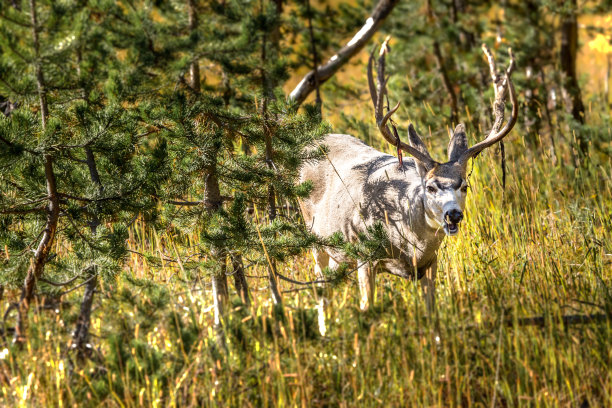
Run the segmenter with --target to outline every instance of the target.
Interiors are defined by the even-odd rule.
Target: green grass
[[[175,246],[183,251],[197,236],[181,241],[138,222],[131,232],[130,247],[157,258],[155,263],[133,253],[121,277],[105,284],[96,298],[92,324],[94,360],[72,370],[67,346],[78,310],[79,291],[68,295],[59,310],[31,310],[29,342],[22,351],[7,347],[0,362],[0,405],[7,406],[402,406],[564,406],[612,406],[612,323],[608,320],[564,326],[561,315],[612,314],[612,253],[611,234],[612,198],[609,157],[594,157],[595,166],[575,170],[569,161],[555,164],[534,152],[524,153],[516,141],[510,151],[507,190],[502,191],[494,152],[485,153],[476,161],[467,206],[467,217],[458,236],[445,240],[439,252],[438,312],[434,319],[426,318],[418,284],[390,276],[378,275],[376,305],[366,313],[359,312],[356,276],[334,290],[329,310],[327,338],[318,335],[315,309],[316,293],[310,289],[286,293],[284,316],[271,303],[264,278],[249,278],[254,299],[252,307],[244,307],[234,295],[224,326],[227,349],[218,346],[214,329],[210,285],[205,276],[160,258],[176,258]],[[303,280],[313,279],[313,260],[309,253],[279,267],[281,273]],[[544,326],[520,325],[520,317],[543,316]],[[248,276],[265,276],[265,270],[248,269]],[[283,281],[282,290],[295,288]]]

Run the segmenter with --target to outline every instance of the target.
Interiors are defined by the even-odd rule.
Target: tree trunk
[[[242,257],[239,255],[232,257],[232,262],[234,282],[235,287],[237,292],[241,298],[244,304],[250,305],[250,295],[248,285],[244,271],[244,268],[242,262]]]
[[[83,361],[91,355],[92,348],[89,344],[89,333],[94,295],[97,285],[98,269],[97,265],[92,265],[92,275],[86,285],[75,330],[73,333],[71,348],[77,351],[77,359]],[[97,168],[93,151],[87,147],[85,149],[87,163],[91,179],[98,187],[99,192],[103,192],[104,190]],[[100,220],[94,213],[90,222],[90,227],[92,234],[96,235]]]
[[[476,41],[474,33],[463,26],[458,24],[459,22],[460,15],[466,13],[467,9],[467,5],[465,0],[451,0],[451,17],[454,23],[458,26],[459,30],[459,35],[457,38],[457,43],[463,50],[468,51],[472,49],[476,45]]]
[[[278,281],[275,259],[269,259],[270,265],[268,265],[269,279],[270,290],[274,304],[282,304],[282,298],[278,286]],[[275,191],[274,187],[271,183],[268,187],[268,209],[269,221],[273,222],[277,216],[276,212]],[[269,168],[273,169],[271,136],[268,130],[266,132],[266,161]],[[267,128],[267,124],[265,122],[263,126]]]
[[[217,343],[224,343],[224,336],[222,326],[222,320],[229,297],[227,285],[226,268],[226,262],[227,254],[224,249],[212,247],[211,256],[220,263],[219,270],[212,275],[212,282],[214,313],[214,318],[217,334]],[[221,208],[222,202],[219,183],[216,168],[218,150],[215,149],[211,154],[212,165],[208,167],[205,183],[205,194],[203,202],[209,213],[213,213]],[[190,66],[190,78],[189,85],[195,93],[199,93],[201,89],[199,63],[196,59]],[[198,17],[195,0],[187,0],[188,12],[188,27],[190,32],[196,31],[198,22]]]
[[[60,211],[56,185],[55,175],[53,171],[53,158],[46,153],[44,157],[45,163],[45,175],[47,182],[47,193],[49,198],[49,202],[47,210],[47,219],[42,237],[37,248],[31,265],[27,272],[20,298],[18,310],[17,323],[15,333],[14,342],[20,344],[24,342],[26,338],[27,318],[27,313],[29,309],[29,305],[33,298],[37,279],[42,275],[45,266],[54,241],[58,223]]]
[[[269,169],[274,170],[272,140],[272,134],[268,125],[269,118],[268,105],[268,100],[274,98],[273,89],[275,85],[269,79],[266,74],[265,67],[267,59],[267,48],[266,35],[264,34],[262,39],[261,58],[262,63],[261,76],[261,85],[263,93],[263,98],[261,111],[265,138],[265,158],[266,164]],[[282,304],[282,299],[278,287],[277,273],[276,266],[274,259],[269,259],[268,271],[269,285],[274,304]],[[274,187],[271,182],[268,186],[267,209],[270,223],[274,221],[276,217],[276,196]],[[272,43],[272,48],[275,53],[278,53],[279,43]],[[277,13],[282,9],[277,8]]]
[[[30,8],[32,31],[33,46],[35,54],[35,58],[34,62],[35,66],[35,74],[37,83],[37,87],[41,112],[42,125],[45,129],[48,116],[48,110],[47,97],[43,72],[40,58],[38,30],[36,6],[36,0],[30,0]]]
[[[224,337],[222,329],[222,320],[229,298],[227,286],[226,267],[226,261],[227,253],[221,248],[216,248],[212,247],[211,256],[220,263],[219,270],[214,273],[212,277],[213,300],[215,325],[217,330],[217,341],[224,344]],[[216,165],[217,151],[213,151],[213,163],[208,169],[208,173],[205,183],[205,189],[204,204],[209,212],[212,213],[220,209],[222,205],[222,201],[218,179],[216,171]]]
[[[200,76],[199,61],[195,59],[190,65],[189,71],[190,75],[189,85],[195,92],[199,92],[201,88],[200,81]],[[187,0],[188,8],[188,28],[190,32],[194,32],[197,27],[198,21],[198,16],[194,0]]]
[[[318,69],[319,64],[317,51],[312,23],[312,18],[310,4],[310,0],[306,0],[307,8],[307,18],[309,33],[311,49],[312,56],[313,62],[313,69],[316,95],[315,99],[315,103],[320,117],[322,117],[322,101],[320,91],[320,87]]]
[[[450,100],[451,108],[451,112],[450,121],[453,127],[457,124],[459,119],[458,112],[457,96],[450,80],[440,48],[439,44],[436,39],[434,42],[434,53],[437,62],[438,68],[442,77],[444,86],[445,87]]]
[[[27,320],[27,313],[29,309],[29,305],[33,298],[37,279],[42,275],[56,234],[60,211],[55,174],[53,168],[53,156],[47,153],[44,156],[44,170],[48,200],[47,213],[47,218],[42,237],[36,250],[31,264],[27,272],[18,307],[17,323],[15,328],[14,343],[23,344],[26,338]],[[48,114],[48,109],[44,75],[41,64],[36,5],[36,0],[30,0],[30,11],[32,30],[32,37],[34,53],[35,74],[39,98],[42,127],[46,129]]]
[[[569,107],[573,118],[580,124],[585,124],[585,110],[577,77],[576,68],[576,61],[578,46],[578,28],[576,12],[577,5],[575,0],[571,0],[572,9],[568,14],[564,16],[561,25],[561,45],[560,56],[561,68],[564,74],[563,85],[565,90],[569,96],[571,106]],[[585,158],[588,154],[588,140],[581,130],[577,134],[580,154]]]
[[[89,279],[86,285],[75,330],[73,334],[71,348],[77,352],[77,358],[79,361],[83,361],[91,355],[92,348],[89,342],[90,334],[91,315],[94,296],[97,285],[97,267],[92,276]]]
[[[222,326],[222,318],[225,312],[226,306],[228,302],[228,296],[229,298],[226,274],[226,269],[225,256],[221,255],[221,251],[213,251],[212,256],[220,261],[220,271],[212,276],[212,284],[214,308],[214,320],[215,324],[218,328]]]

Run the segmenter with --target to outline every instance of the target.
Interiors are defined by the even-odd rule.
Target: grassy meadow
[[[458,236],[446,239],[439,252],[438,307],[435,319],[426,318],[418,284],[391,276],[378,275],[375,307],[365,313],[359,311],[356,277],[334,289],[328,315],[328,334],[324,339],[318,334],[315,308],[317,293],[311,286],[298,286],[281,281],[285,301],[284,312],[270,303],[265,270],[247,269],[254,303],[248,308],[234,295],[224,328],[228,346],[219,348],[213,324],[212,295],[207,276],[182,264],[197,235],[184,242],[137,221],[130,233],[131,255],[120,278],[103,284],[95,302],[92,323],[93,360],[82,366],[73,366],[67,347],[80,299],[78,291],[64,295],[60,304],[32,309],[29,342],[21,352],[8,346],[0,352],[1,406],[246,406],[610,406],[612,402],[612,326],[608,319],[578,323],[561,320],[564,315],[609,315],[612,311],[611,181],[609,156],[594,157],[590,168],[574,168],[569,145],[558,142],[558,160],[525,147],[516,131],[510,138],[507,190],[502,190],[497,156],[492,148],[475,161],[464,224]],[[282,274],[304,281],[313,279],[313,256],[306,254],[279,267]],[[71,249],[58,241],[57,253]],[[538,321],[524,322],[524,317],[540,317]]]

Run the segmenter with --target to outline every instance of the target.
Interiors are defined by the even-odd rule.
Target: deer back
[[[416,262],[418,267],[430,262],[439,246],[443,236],[427,225],[425,221],[422,197],[423,193],[420,176],[412,159],[405,160],[402,168],[397,167],[397,158],[379,151],[348,135],[338,134],[330,134],[322,141],[328,150],[325,157],[318,162],[304,166],[301,172],[301,181],[311,180],[314,188],[310,196],[300,202],[306,226],[312,227],[312,231],[322,236],[329,236],[340,230],[348,240],[356,240],[358,233],[377,222],[381,222],[384,226],[391,244],[387,251],[389,259],[401,263],[396,266],[402,270],[401,275],[408,273],[411,266]],[[329,253],[338,261],[349,261],[340,254]]]

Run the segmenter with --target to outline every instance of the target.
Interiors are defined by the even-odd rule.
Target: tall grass
[[[610,158],[601,154],[587,168],[574,168],[566,145],[556,161],[514,142],[510,152],[507,190],[502,190],[494,152],[487,152],[475,161],[465,220],[458,236],[446,239],[439,252],[438,305],[436,317],[426,318],[417,283],[385,275],[378,275],[376,305],[366,313],[359,312],[356,278],[335,289],[329,309],[328,336],[319,337],[315,309],[317,294],[312,287],[296,287],[281,281],[285,296],[284,316],[269,300],[265,270],[248,269],[254,304],[245,308],[236,295],[224,324],[227,348],[219,347],[213,325],[212,296],[208,280],[203,271],[191,270],[182,262],[198,239],[196,235],[178,238],[138,221],[132,228],[129,243],[132,252],[121,277],[101,287],[93,315],[93,359],[83,366],[74,365],[67,349],[79,302],[78,291],[64,297],[64,302],[52,309],[32,308],[29,341],[22,351],[5,344],[0,349],[0,406],[345,406],[612,406],[612,325],[609,319],[581,324],[565,324],[562,315],[612,315],[612,191]],[[305,281],[313,278],[313,256],[306,254],[279,267],[281,273]],[[520,318],[538,315],[541,325],[526,325]]]

